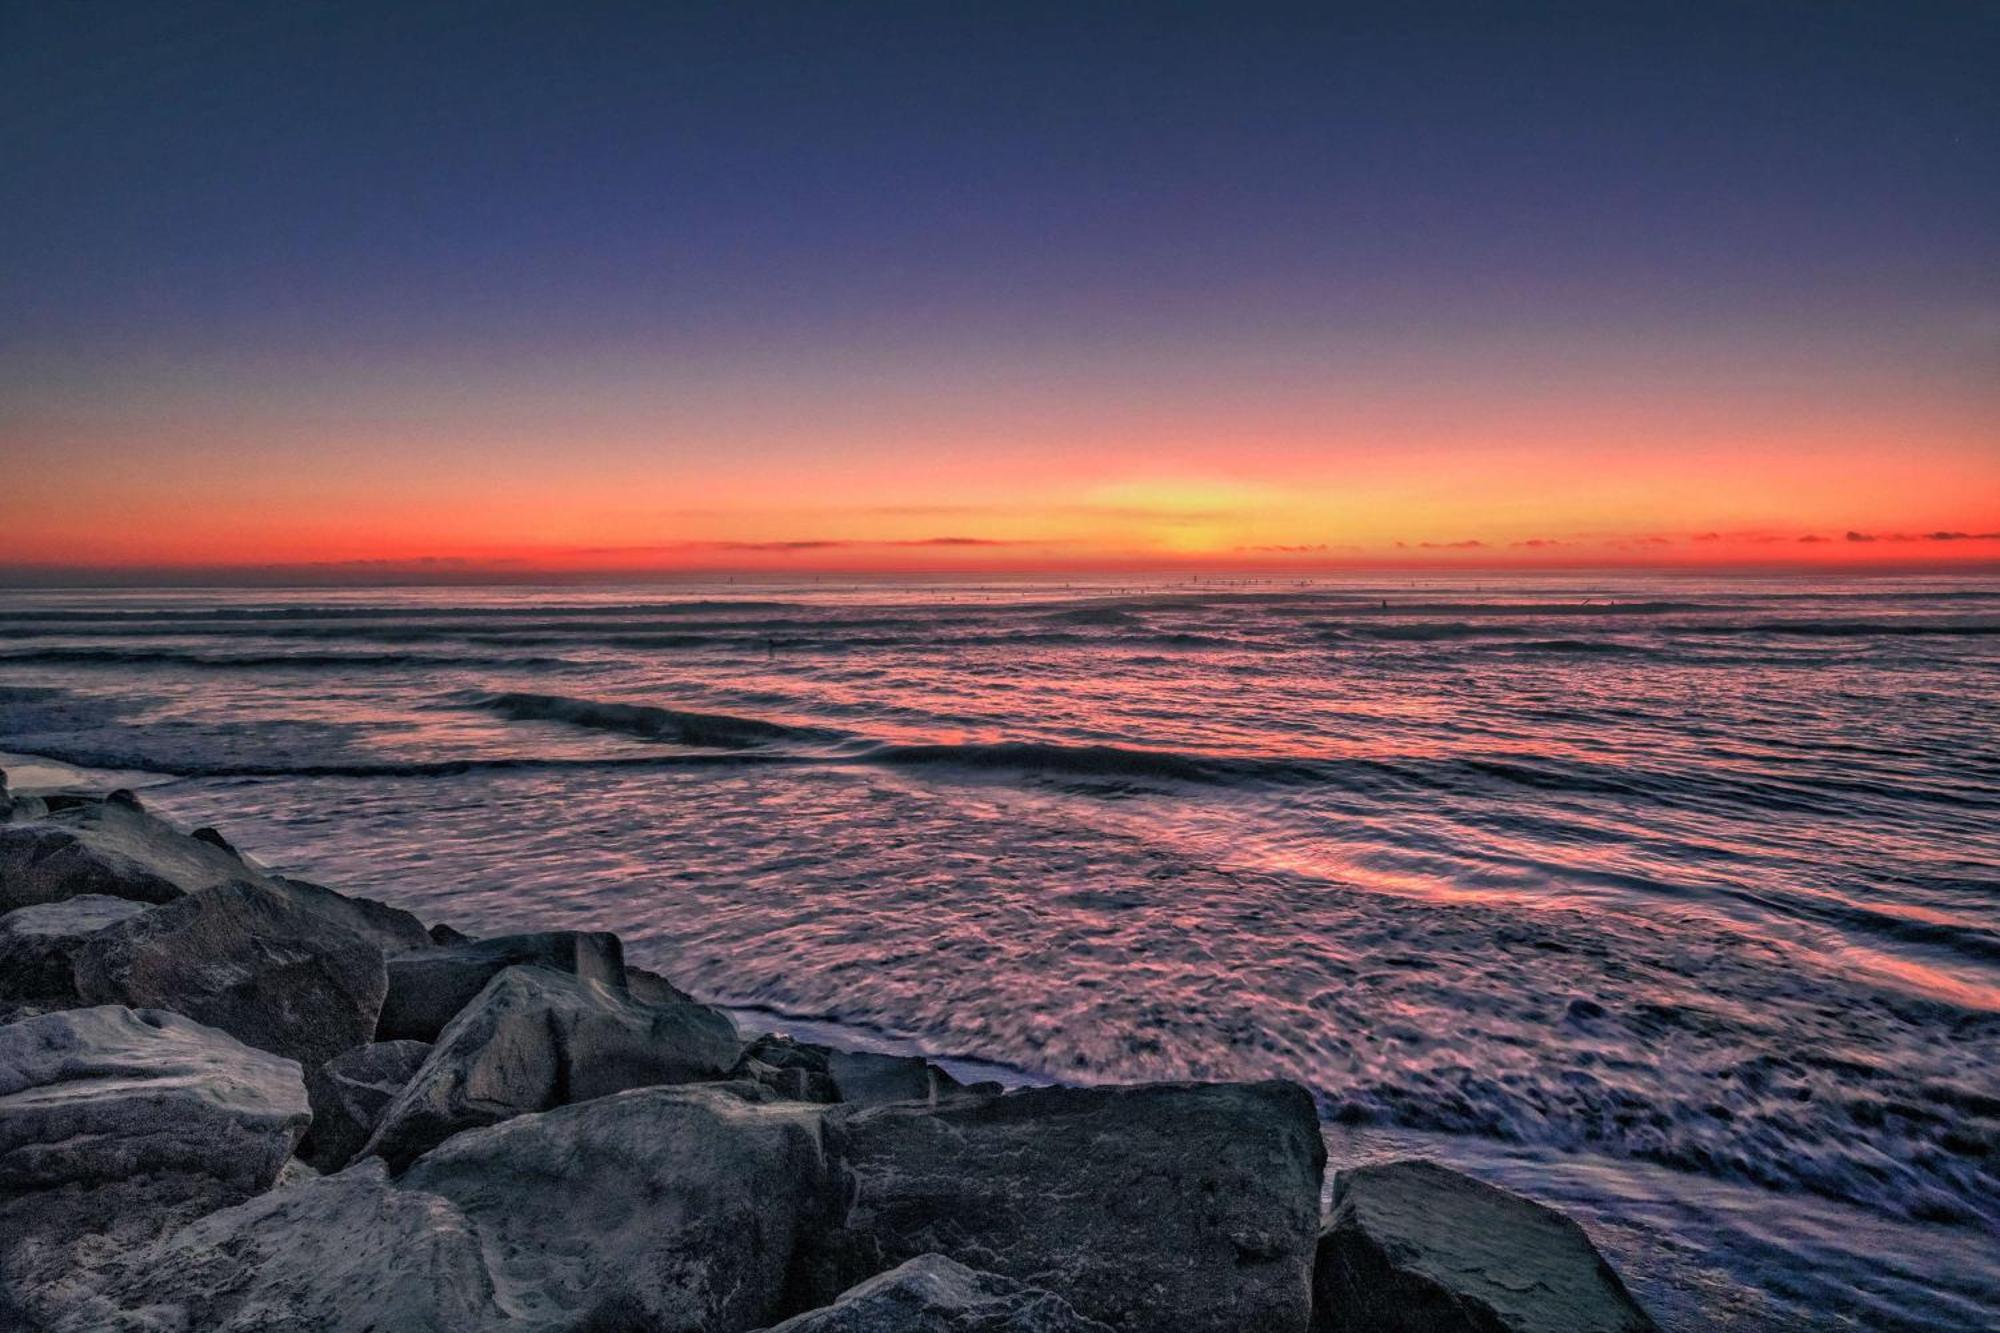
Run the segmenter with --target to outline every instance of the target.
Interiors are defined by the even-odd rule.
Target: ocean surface
[[[1583,1220],[1646,1301],[1675,1329],[2000,1328],[2000,579],[1713,580],[1603,577],[1520,581],[745,583],[598,590],[0,592],[0,759],[20,786],[127,782],[170,818],[214,825],[265,863],[480,933],[558,927],[615,929],[633,956],[757,1024],[925,1053],[1034,1082],[1289,1076],[1316,1090],[1336,1164],[1422,1151],[1553,1202]]]

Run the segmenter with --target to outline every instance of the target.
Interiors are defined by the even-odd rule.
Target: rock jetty
[[[129,794],[10,794],[0,779],[0,1330],[639,1333],[1645,1333],[1655,1327],[1577,1225],[1549,1209],[1427,1162],[1391,1163],[1335,1173],[1330,1215],[1320,1213],[1326,1157],[1313,1098],[1289,1082],[1072,1088],[967,1086],[924,1059],[852,1052],[738,1028],[661,977],[626,964],[616,936],[562,931],[479,939],[386,905],[269,873],[209,828],[183,834]]]

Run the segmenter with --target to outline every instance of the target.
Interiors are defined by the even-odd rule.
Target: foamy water
[[[268,863],[480,932],[565,926],[609,929],[701,997],[891,1047],[1002,1065],[1022,1078],[1078,1081],[1286,1075],[1318,1092],[1336,1162],[1413,1149],[1444,1157],[1578,1212],[1667,1321],[1680,1327],[1991,1328],[2000,1318],[2000,650],[2000,582],[1961,579],[1750,582],[1656,579],[1443,584],[744,586],[596,591],[21,593],[0,596],[0,749],[137,774],[152,806],[187,822],[212,822]]]

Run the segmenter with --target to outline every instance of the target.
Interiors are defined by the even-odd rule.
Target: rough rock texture
[[[498,974],[443,1032],[421,1066],[385,1110],[364,1151],[386,1158],[396,1170],[454,1133],[523,1114],[641,1086],[723,1078],[735,1061],[740,1042],[728,1016],[690,1003],[645,1006],[596,982],[538,967],[512,967]]]
[[[829,1071],[829,1048],[809,1043],[801,1043],[784,1036],[766,1034],[759,1037],[745,1049],[732,1073],[732,1077],[754,1081],[786,1099],[829,1104],[840,1100],[840,1091]]]
[[[101,895],[81,895],[64,900],[30,905],[0,916],[0,1001],[36,1003],[51,1009],[80,1004],[74,973],[74,958],[93,935],[127,918],[147,910],[147,904]]]
[[[380,1163],[366,1163],[332,1176],[303,1180],[188,1224],[152,1248],[135,1252],[63,1307],[49,1326],[53,1333],[87,1333],[94,1330],[200,1330],[204,1333],[387,1333],[404,1330],[457,1333],[522,1327],[509,1322],[486,1269],[477,1235],[454,1206],[436,1196],[393,1187]]]
[[[308,881],[272,876],[267,882],[303,910],[312,912],[374,943],[387,955],[433,948],[431,937],[418,918],[411,913],[371,899],[347,896]]]
[[[497,1285],[509,1292],[523,1327],[721,1333],[760,1328],[805,1306],[798,1264],[801,1239],[839,1221],[845,1187],[823,1141],[818,1110],[788,1103],[756,1104],[762,1090],[735,1083],[633,1090],[457,1136],[422,1158],[401,1180],[403,1188],[441,1196],[457,1207],[478,1232]]]
[[[1246,1333],[1307,1328],[1324,1150],[1311,1097],[1294,1083],[1026,1089],[997,1097],[958,1097],[932,1105],[907,1102],[827,1110],[828,1141],[856,1181],[856,1200],[845,1232],[827,1237],[827,1273],[851,1281],[928,1252],[1045,1287],[1113,1328]]]
[[[26,905],[58,901],[84,894],[121,897],[148,903],[163,903],[181,895],[180,887],[129,856],[95,847],[72,830],[38,821],[0,826],[0,911],[10,911]]]
[[[794,1100],[870,1104],[908,1100],[931,1101],[965,1091],[951,1074],[919,1057],[845,1051],[776,1034],[761,1035],[744,1050],[733,1076],[758,1081],[783,1096]]]
[[[175,1013],[104,1006],[49,1014],[0,1027],[0,1190],[40,1189],[67,1183],[95,1183],[163,1172],[194,1172],[248,1192],[269,1185],[307,1125],[309,1110],[298,1066]]]
[[[829,1050],[828,1069],[843,1102],[866,1104],[906,1100],[932,1100],[959,1090],[961,1086],[950,1074],[919,1057]]]
[[[445,945],[389,959],[389,987],[376,1035],[378,1040],[436,1041],[440,1033],[497,973],[513,965],[534,965],[565,972],[621,990],[626,987],[621,945],[616,936],[606,933],[550,932],[499,937],[455,945]]]
[[[0,828],[0,911],[92,893],[160,904],[203,888],[262,874],[234,852],[188,836],[143,810],[128,792],[100,799],[69,796],[48,797],[47,810],[31,823],[18,822]]]
[[[625,969],[628,990],[634,999],[650,1004],[661,1004],[672,1002],[692,1003],[693,997],[672,984],[667,978],[646,969],[627,965]]]
[[[42,1327],[49,1312],[66,1307],[85,1254],[145,1243],[171,1225],[263,1190],[275,1179],[306,1125],[309,1110],[296,1063],[253,1049],[175,1013],[105,1007],[54,1013],[0,1027],[0,1327]]]
[[[432,1048],[428,1043],[400,1041],[370,1044],[342,1053],[307,1075],[306,1084],[313,1115],[312,1125],[298,1149],[299,1157],[320,1171],[336,1172],[361,1150],[395,1096],[410,1082]]]
[[[999,1275],[975,1271],[940,1255],[929,1253],[853,1287],[830,1306],[802,1314],[775,1326],[769,1333],[1109,1333],[1107,1326],[1079,1314],[1068,1302],[1048,1291]]]
[[[1341,1171],[1336,1175],[1330,1220],[1320,1240],[1315,1281],[1315,1329],[1327,1333],[1652,1333],[1656,1328],[1576,1223],[1551,1209],[1427,1161],[1402,1161]]]
[[[316,1068],[342,1051],[367,1042],[374,1031],[386,984],[383,955],[374,944],[268,887],[239,881],[204,890],[124,920],[94,935],[76,955],[78,994],[87,1002],[171,1009],[223,1030],[251,1045],[296,1059],[304,1068]]]

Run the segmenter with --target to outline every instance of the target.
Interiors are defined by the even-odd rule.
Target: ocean
[[[1422,1152],[1546,1200],[1581,1219],[1648,1305],[1674,1329],[1994,1329],[2000,1306],[2000,578],[1769,579],[1602,575],[1570,578],[736,583],[537,589],[14,591],[0,594],[0,750],[15,785],[127,784],[168,818],[211,825],[273,868],[393,902],[475,934],[554,927],[617,930],[632,956],[756,1025],[930,1056],[1012,1082],[1292,1077],[1316,1092],[1335,1164]]]

